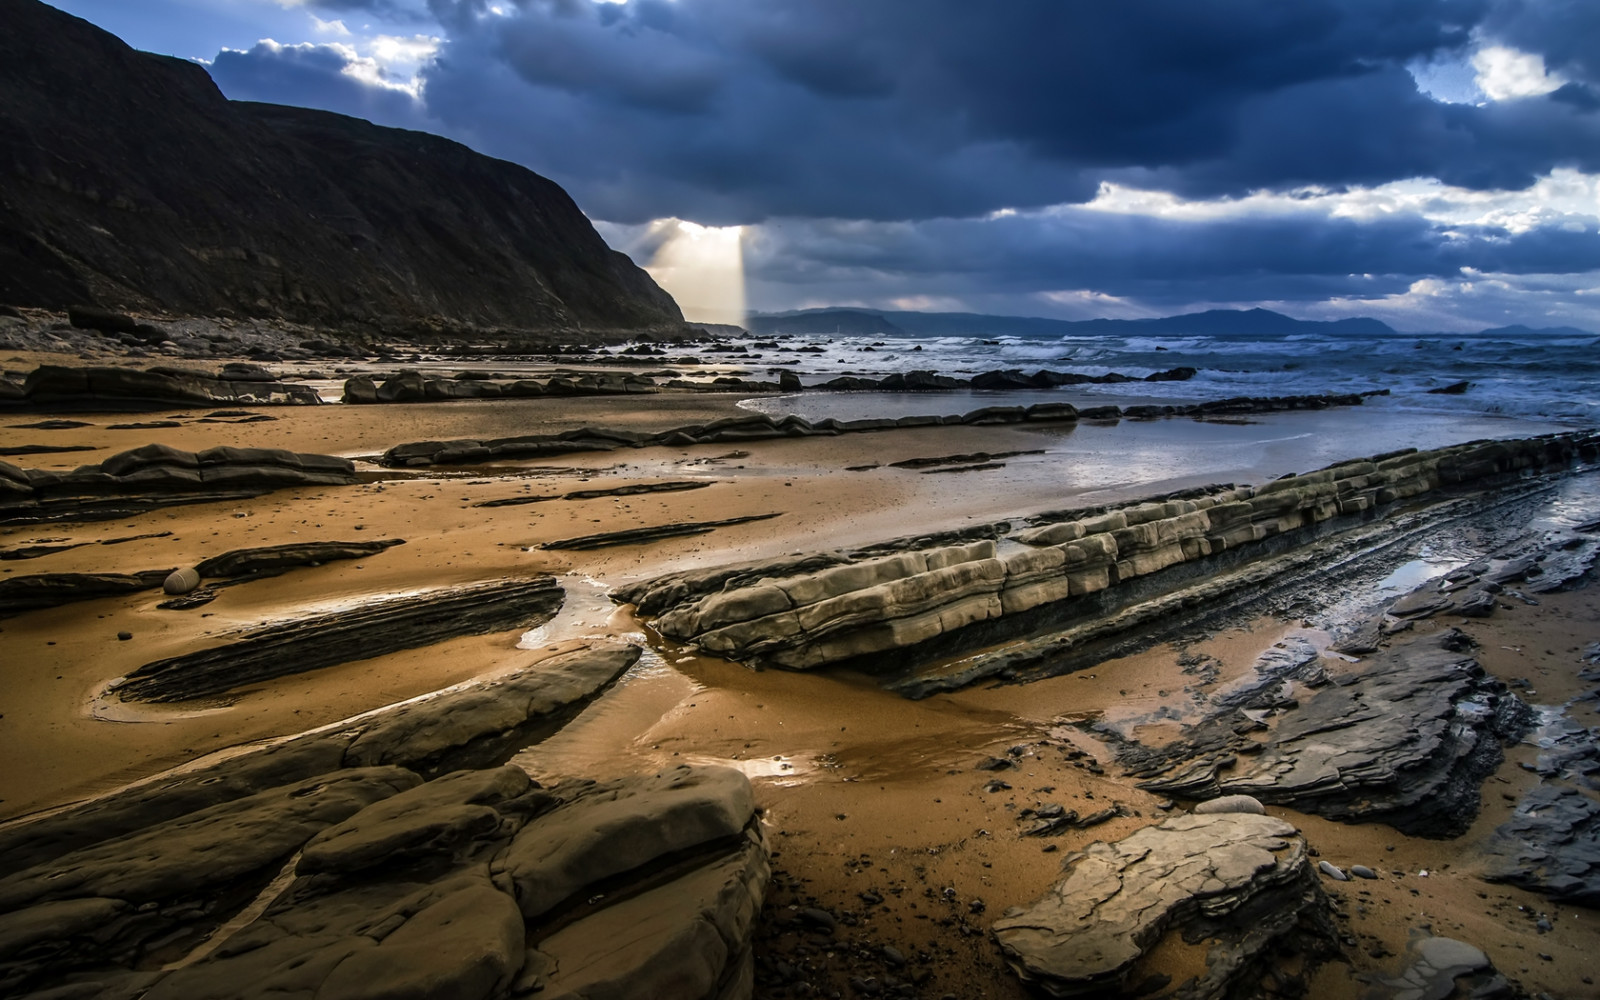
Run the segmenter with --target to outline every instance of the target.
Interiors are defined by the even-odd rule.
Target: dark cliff
[[[199,65],[133,50],[114,36],[35,0],[0,1],[0,304],[54,308],[83,304],[187,314],[278,316],[306,322],[370,322],[393,328],[504,327],[553,331],[628,329],[682,322],[677,305],[645,272],[605,243],[561,187],[515,164],[487,157],[446,139],[324,112],[227,100]]]

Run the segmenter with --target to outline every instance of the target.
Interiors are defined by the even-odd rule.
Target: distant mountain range
[[[745,325],[751,332],[764,335],[778,334],[876,336],[1017,336],[1021,337],[1106,335],[1129,336],[1237,335],[1271,337],[1316,334],[1338,336],[1463,336],[1484,337],[1568,336],[1593,337],[1597,334],[1573,327],[1533,328],[1519,325],[1486,329],[1473,334],[1403,334],[1379,319],[1360,317],[1329,321],[1300,320],[1267,309],[1213,310],[1160,318],[1071,320],[964,313],[935,313],[838,308],[751,315]]]

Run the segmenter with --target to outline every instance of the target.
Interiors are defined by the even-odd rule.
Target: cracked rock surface
[[[1205,935],[1218,941],[1206,959],[1207,973],[1188,987],[1194,996],[1218,996],[1246,981],[1267,953],[1288,953],[1295,937],[1317,923],[1326,904],[1308,865],[1308,846],[1293,826],[1280,819],[1246,813],[1176,816],[1115,843],[1097,842],[1065,860],[1065,878],[1038,901],[993,923],[994,936],[1017,975],[1049,996],[1064,997],[1097,993],[1134,985],[1140,980],[1138,962],[1169,933],[1205,928]]]

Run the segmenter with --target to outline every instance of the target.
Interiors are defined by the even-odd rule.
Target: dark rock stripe
[[[782,511],[710,521],[689,522],[622,530],[542,543],[539,547],[546,550],[586,550],[619,545],[635,544],[669,538],[704,534],[721,527],[769,519],[782,516]]]
[[[250,683],[431,644],[448,638],[535,626],[551,619],[563,603],[564,592],[552,577],[546,576],[439,590],[372,601],[354,609],[265,624],[226,644],[145,664],[112,687],[117,694],[127,700],[170,702],[219,693]]]

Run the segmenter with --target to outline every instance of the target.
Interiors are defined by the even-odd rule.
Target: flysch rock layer
[[[193,768],[181,769],[70,808],[0,826],[0,874],[12,873],[194,812],[291,783],[353,767],[396,766],[425,774],[498,762],[556,730],[631,667],[642,653],[638,646],[602,643],[553,655],[493,677],[474,680],[330,727]]]
[[[600,781],[574,778],[544,789],[513,765],[451,771],[447,754],[495,740],[533,718],[553,719],[606,686],[638,658],[638,648],[607,645],[550,657],[523,671],[471,684],[46,816],[0,828],[0,992],[7,996],[183,999],[299,996],[325,998],[443,997],[484,1000],[515,995],[715,998],[748,997],[752,980],[750,933],[764,896],[769,867],[748,779],[732,768],[683,766],[657,774]],[[525,730],[500,756],[543,738]]]
[[[898,418],[826,419],[812,422],[793,414],[779,418],[761,414],[725,418],[702,425],[689,425],[652,434],[605,428],[583,428],[554,435],[532,435],[497,439],[406,442],[386,450],[380,464],[392,468],[472,464],[655,445],[673,447],[890,430],[911,427],[1077,422],[1081,413],[1068,402],[1048,402],[1029,405],[988,406],[959,415],[915,415]],[[657,391],[643,377],[581,380],[551,379],[545,383],[522,379],[503,386],[479,380],[425,380],[417,373],[403,373],[376,387],[367,379],[346,384],[347,402],[382,402],[385,395],[410,401],[552,395],[601,395]],[[1291,397],[1242,397],[1191,406],[1098,407],[1081,415],[1086,419],[1196,417],[1361,404],[1359,394]],[[750,385],[750,391],[780,391],[777,384]],[[684,388],[730,388],[726,386],[690,386]]]
[[[31,372],[21,386],[21,399],[9,400],[10,406],[61,409],[125,410],[192,406],[245,405],[316,405],[322,402],[316,391],[308,385],[285,382],[256,365],[231,365],[213,372],[163,367],[141,370],[130,368],[43,365]]]
[[[1484,848],[1490,859],[1485,875],[1489,881],[1509,883],[1565,902],[1600,908],[1600,802],[1577,789],[1544,783],[1523,797],[1511,819],[1497,829]]]
[[[351,609],[266,623],[220,645],[143,664],[110,688],[125,701],[172,702],[220,693],[250,683],[431,644],[455,637],[537,626],[553,618],[562,605],[565,593],[551,576],[539,576],[370,599]]]
[[[1108,994],[1139,986],[1143,973],[1138,962],[1167,935],[1199,930],[1212,940],[1205,977],[1177,986],[1182,995],[1199,998],[1229,995],[1262,974],[1264,962],[1287,957],[1308,940],[1327,937],[1327,902],[1309,865],[1307,843],[1292,825],[1276,818],[1245,813],[1176,816],[1115,843],[1096,842],[1064,861],[1065,877],[1041,899],[994,922],[993,933],[1009,964],[1023,980],[1046,995],[1056,997]]]
[[[804,669],[918,647],[947,654],[951,642],[942,639],[970,626],[1028,614],[1141,580],[1144,586],[1164,570],[1233,553],[1236,560],[1267,552],[1261,543],[1343,517],[1352,525],[1397,501],[1451,486],[1477,484],[1524,471],[1559,466],[1597,455],[1600,435],[1566,434],[1499,442],[1479,442],[1427,452],[1408,451],[1345,463],[1253,487],[1228,488],[1192,498],[1143,503],[1017,532],[1018,547],[980,540],[866,558],[836,552],[663,577],[617,590],[615,598],[656,616],[653,625],[663,635],[724,657],[757,664]]]
[[[346,458],[263,448],[216,447],[193,453],[156,443],[111,456],[102,462],[64,473],[23,469],[0,461],[0,525],[115,519],[162,506],[255,496],[280,488],[349,485],[358,481],[352,463]]]
[[[1478,812],[1480,784],[1503,761],[1503,744],[1517,740],[1532,719],[1528,708],[1465,652],[1461,634],[1450,629],[1435,641],[1420,640],[1384,651],[1366,671],[1321,690],[1282,719],[1259,754],[1242,759],[1234,775],[1218,780],[1219,794],[1244,794],[1347,822],[1379,821],[1416,836],[1453,836],[1464,832]]]

